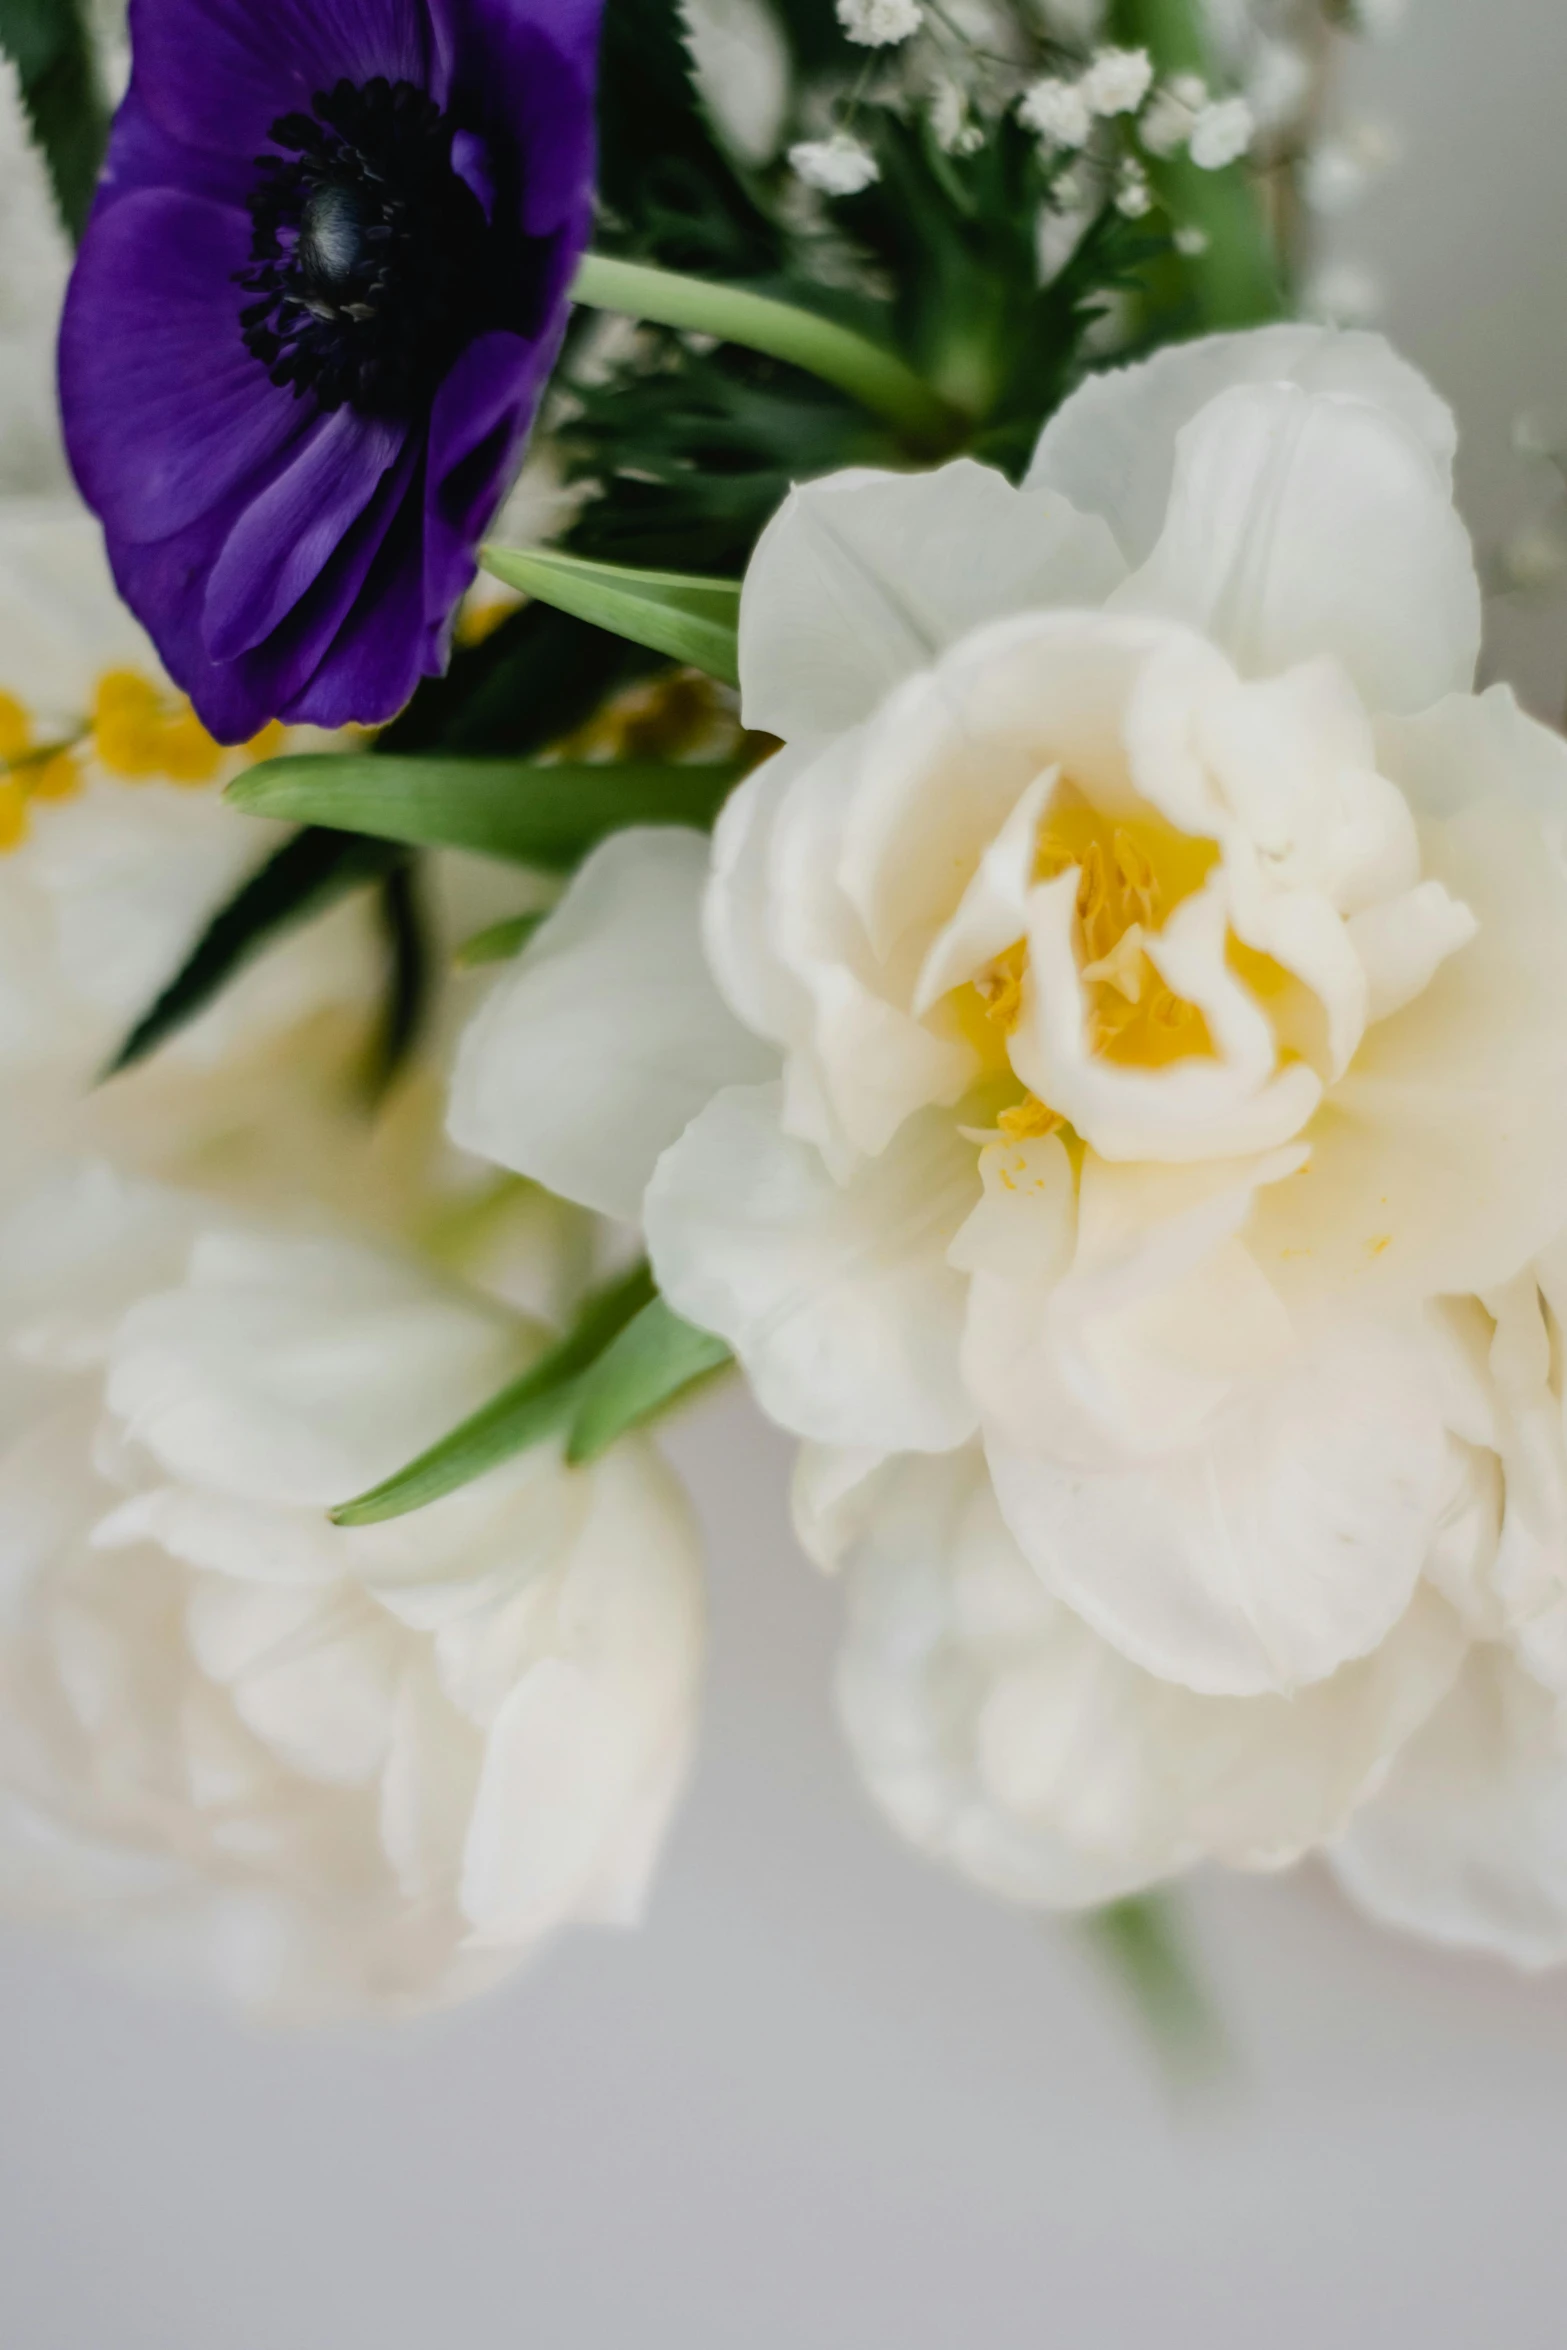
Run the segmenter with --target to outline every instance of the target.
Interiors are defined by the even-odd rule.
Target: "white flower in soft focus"
[[[1291,41],[1262,40],[1257,46],[1247,73],[1244,94],[1257,128],[1276,132],[1295,122],[1309,104],[1314,76],[1309,56]]]
[[[1105,117],[1134,112],[1141,106],[1151,87],[1154,70],[1147,50],[1107,47],[1095,53],[1077,86],[1092,114]]]
[[[1156,91],[1138,122],[1138,135],[1146,151],[1162,158],[1171,158],[1187,146],[1197,121],[1208,102],[1207,85],[1196,75],[1181,75]]]
[[[1153,193],[1146,173],[1135,157],[1125,157],[1116,175],[1113,198],[1117,210],[1126,218],[1143,218],[1153,206]]]
[[[730,799],[711,847],[684,832],[622,834],[599,849],[467,1032],[455,1078],[451,1129],[463,1144],[610,1214],[643,1217],[661,1286],[677,1310],[733,1345],[765,1410],[796,1433],[844,1450],[941,1453],[980,1439],[1009,1532],[1048,1592],[1142,1670],[1215,1697],[1298,1692],[1373,1654],[1403,1620],[1440,1541],[1462,1421],[1437,1300],[1494,1291],[1550,1242],[1567,1196],[1567,877],[1550,843],[1567,821],[1567,748],[1498,688],[1473,696],[1480,604],[1470,545],[1451,505],[1452,419],[1430,388],[1378,338],[1291,326],[1205,340],[1086,382],[1047,427],[1022,489],[968,460],[919,476],[850,472],[796,491],[764,534],[743,589],[740,656],[745,722],[785,744]]]
[[[1081,86],[1053,76],[1037,80],[1023,95],[1016,106],[1019,119],[1048,147],[1074,150],[1082,147],[1092,134],[1093,116]]]
[[[918,0],[835,0],[837,18],[846,38],[856,44],[873,47],[901,44],[919,30],[924,15]]]
[[[1309,317],[1331,326],[1356,327],[1371,324],[1385,308],[1385,288],[1376,273],[1360,262],[1347,257],[1325,262],[1311,272],[1303,292],[1303,307]]]
[[[974,1450],[865,1465],[805,1449],[795,1497],[800,1534],[820,1565],[848,1570],[849,1629],[838,1672],[839,1707],[855,1758],[877,1803],[909,1841],[1000,1897],[1049,1908],[1088,1907],[1132,1893],[1205,1859],[1252,1870],[1281,1867],[1335,1834],[1382,1781],[1390,1760],[1443,1702],[1464,1657],[1465,1637],[1453,1608],[1426,1586],[1380,1646],[1297,1695],[1201,1696],[1138,1669],[1045,1590],[1009,1535]],[[1451,1539],[1464,1550],[1494,1542],[1494,1501],[1487,1463],[1455,1461]]]
[[[776,153],[790,102],[791,54],[776,12],[767,0],[682,0],[682,13],[696,87],[726,143],[740,159],[756,168],[771,161]]]
[[[79,1923],[276,2018],[415,2010],[485,1989],[562,1924],[634,1920],[687,1762],[703,1637],[694,1531],[680,1491],[649,1445],[625,1438],[591,1468],[569,1469],[547,1443],[410,1518],[356,1530],[333,1528],[325,1508],[394,1470],[528,1363],[541,1333],[404,1258],[352,1242],[239,1227],[200,1203],[85,1166],[0,1226],[5,1538],[0,1547],[0,1903],[12,1913]]]
[[[1187,148],[1192,164],[1203,170],[1219,170],[1240,159],[1250,145],[1257,125],[1245,98],[1235,96],[1212,102],[1202,109],[1192,129]]]
[[[210,916],[285,837],[284,828],[254,822],[222,804],[221,784],[251,757],[283,743],[275,728],[248,753],[226,752],[211,740],[165,678],[148,642],[114,594],[96,521],[75,503],[13,500],[0,503],[0,1069],[14,1105],[35,1099],[19,1139],[36,1148],[45,1138],[44,1092],[55,1109],[77,1101],[127,1029],[181,964]],[[378,960],[365,907],[347,907],[251,974],[173,1049],[182,1067],[209,1069],[225,1054],[329,1008],[373,1002]]]
[[[864,145],[847,132],[839,131],[824,140],[797,143],[789,149],[789,163],[796,174],[806,185],[828,196],[854,195],[877,181],[880,175],[875,158]]]

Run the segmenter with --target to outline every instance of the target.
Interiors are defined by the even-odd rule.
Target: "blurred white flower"
[[[872,47],[890,46],[904,42],[920,29],[923,13],[918,0],[835,0],[836,12],[840,26],[851,43]]]
[[[1138,135],[1146,151],[1162,158],[1172,157],[1188,145],[1197,121],[1209,102],[1207,87],[1199,76],[1179,75],[1156,91],[1139,120]]]
[[[54,1183],[0,1228],[5,1525],[0,1671],[0,1902],[11,1913],[79,1923],[272,2017],[409,2011],[484,1989],[563,1923],[633,1920],[687,1762],[703,1636],[695,1540],[679,1488],[641,1439],[624,1440],[591,1469],[570,1469],[544,1444],[409,1519],[348,1531],[328,1524],[325,1508],[389,1473],[528,1362],[540,1333],[404,1259],[353,1242],[244,1227],[189,1198],[87,1166]]]
[[[856,194],[879,180],[879,168],[871,151],[849,133],[840,130],[824,140],[797,143],[789,149],[789,164],[804,184],[827,196],[844,196]]]
[[[1257,125],[1245,98],[1234,96],[1222,100],[1212,101],[1200,111],[1186,146],[1192,163],[1202,170],[1219,170],[1240,159],[1250,145]]]
[[[1312,271],[1303,290],[1302,306],[1308,316],[1328,326],[1361,327],[1376,321],[1385,306],[1385,289],[1373,270],[1348,256],[1325,261]]]
[[[1299,177],[1305,203],[1322,216],[1339,216],[1358,204],[1375,180],[1384,175],[1399,160],[1399,142],[1389,125],[1365,120],[1316,145],[1306,157]]]
[[[1152,84],[1153,68],[1147,49],[1107,47],[1094,54],[1077,87],[1092,114],[1103,117],[1135,112],[1142,104]]]
[[[1018,118],[1048,147],[1074,150],[1082,147],[1091,135],[1094,117],[1081,86],[1056,77],[1045,77],[1030,85],[1017,104]]]
[[[757,167],[771,161],[778,148],[790,100],[791,62],[787,41],[770,0],[681,0],[695,85],[727,145],[745,162]]]
[[[1123,158],[1114,182],[1113,200],[1117,210],[1126,218],[1142,218],[1152,208],[1153,194],[1146,172],[1136,158],[1128,156]]]
[[[1306,53],[1290,41],[1264,39],[1256,45],[1246,77],[1244,94],[1257,128],[1275,132],[1293,122],[1304,110],[1312,89],[1312,66]]]
[[[851,472],[796,491],[762,538],[743,591],[740,651],[745,718],[786,745],[734,794],[715,836],[624,834],[600,848],[467,1033],[456,1070],[451,1127],[463,1144],[608,1213],[643,1217],[661,1286],[677,1310],[733,1345],[765,1410],[796,1433],[839,1449],[943,1453],[980,1436],[1007,1528],[1047,1590],[1139,1669],[1214,1697],[1294,1693],[1375,1652],[1403,1619],[1439,1538],[1450,1491],[1451,1374],[1431,1301],[1493,1290],[1550,1241],[1567,1195],[1567,876],[1544,848],[1567,813],[1567,749],[1498,689],[1474,699],[1479,587],[1451,497],[1452,419],[1427,385],[1377,338],[1288,326],[1185,345],[1084,385],[1048,426],[1022,489],[968,460],[919,476]]]

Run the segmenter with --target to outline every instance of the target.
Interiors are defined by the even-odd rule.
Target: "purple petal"
[[[146,110],[136,76],[114,120],[98,198],[99,208],[139,189],[171,187],[230,206],[242,213],[256,176],[254,156],[245,148],[196,150],[167,134]]]
[[[428,20],[420,0],[245,0],[132,0],[130,22],[138,91],[149,112],[168,134],[194,148],[254,156],[275,118],[290,109],[309,109],[314,95],[344,78],[360,85],[378,75],[415,82],[444,103],[444,91],[432,84]]]
[[[225,663],[261,645],[310,589],[368,504],[407,436],[402,429],[387,420],[363,417],[346,407],[314,422],[286,465],[243,510],[214,565],[204,597],[202,631],[209,656]]]
[[[231,496],[288,448],[308,425],[311,412],[272,382],[241,342],[238,291],[229,280],[249,248],[244,219],[201,198],[166,190],[136,192],[97,210],[88,227],[69,289],[60,341],[60,389],[66,444],[79,485],[112,536],[146,541],[172,536]]]
[[[432,627],[443,627],[475,574],[475,549],[515,475],[532,418],[560,338],[532,341],[501,331],[479,337],[461,356],[438,391],[430,421],[425,502],[424,611]]]
[[[287,720],[333,728],[353,722],[379,723],[393,716],[407,701],[424,674],[438,674],[444,663],[444,648],[423,625],[418,517],[421,503],[416,484],[405,498],[376,559],[374,600],[355,607],[305,686],[278,713]]]
[[[202,637],[203,591],[218,554],[241,514],[238,503],[161,543],[110,548],[117,584],[128,605],[154,636],[171,678],[190,696],[203,724],[221,741],[244,741],[275,715],[340,725],[350,718],[376,724],[395,713],[416,681],[427,651],[426,635],[403,618],[410,594],[404,575],[411,570],[417,588],[420,454],[410,445],[383,477],[370,502],[281,625],[255,649],[227,662],[212,661]],[[312,687],[341,637],[383,634],[387,614],[396,614],[399,638],[386,645],[382,662],[383,700],[341,709]]]
[[[543,238],[563,229],[585,243],[589,228],[595,155],[593,95],[603,0],[449,0],[448,13],[454,42],[453,97],[472,109],[486,129],[492,157],[511,151],[519,157],[520,222],[526,234]]]

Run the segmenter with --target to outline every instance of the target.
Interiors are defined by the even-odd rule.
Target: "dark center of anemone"
[[[464,344],[488,325],[503,323],[496,305],[506,301],[508,264],[476,192],[453,165],[454,125],[427,94],[410,83],[377,77],[359,88],[345,80],[313,99],[313,114],[286,113],[268,133],[280,152],[260,155],[249,205],[252,223],[251,261],[237,281],[254,297],[239,312],[244,342],[276,384],[311,394],[326,411],[346,405],[373,415],[410,416],[424,405]]]

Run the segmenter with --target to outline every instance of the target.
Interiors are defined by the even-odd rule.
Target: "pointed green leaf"
[[[732,684],[738,684],[737,640],[740,596],[739,583],[670,572],[637,570],[542,549],[517,550],[487,545],[480,550],[483,567],[508,584],[543,602]]]
[[[726,1343],[684,1321],[657,1295],[623,1329],[584,1376],[568,1439],[567,1458],[574,1462],[592,1461],[625,1431],[641,1423],[694,1384],[732,1359]]]
[[[248,814],[310,823],[411,845],[460,848],[552,871],[569,871],[607,834],[634,823],[709,827],[742,769],[738,761],[687,765],[627,762],[611,764],[541,764],[518,760],[352,754],[303,754],[266,761],[247,770],[228,787],[229,800]]]
[[[0,48],[16,67],[19,91],[34,139],[45,158],[58,211],[73,242],[81,239],[109,134],[109,108],[94,46],[87,0],[0,0]]]
[[[334,1522],[348,1526],[370,1524],[412,1512],[475,1480],[519,1451],[569,1423],[580,1393],[580,1378],[654,1294],[650,1271],[643,1263],[587,1301],[571,1331],[532,1368],[396,1474],[330,1512]]]
[[[521,951],[545,918],[545,912],[541,910],[503,919],[474,934],[460,944],[452,958],[459,969],[468,969],[511,958]]]
[[[396,870],[409,854],[403,846],[310,828],[294,835],[247,880],[206,926],[183,965],[135,1025],[102,1073],[107,1078],[141,1060],[204,1009],[241,968],[288,929],[321,912],[343,896]]]

